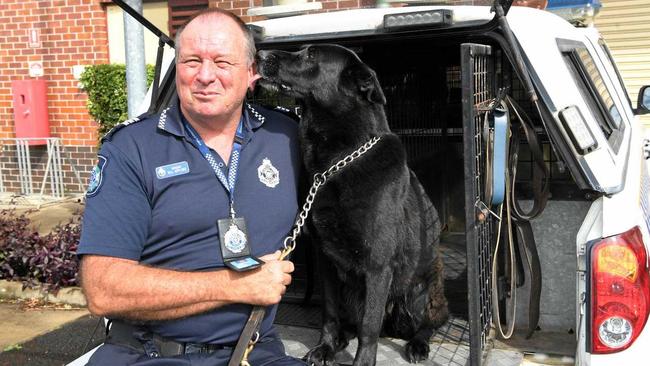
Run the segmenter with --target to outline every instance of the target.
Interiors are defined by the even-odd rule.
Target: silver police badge
[[[260,181],[268,187],[272,188],[276,187],[279,183],[279,171],[273,166],[271,162],[268,158],[264,158],[262,164],[258,168],[258,177]]]
[[[233,223],[228,230],[224,235],[225,247],[232,252],[237,254],[243,251],[246,246],[247,241],[246,234],[238,228],[238,226]]]

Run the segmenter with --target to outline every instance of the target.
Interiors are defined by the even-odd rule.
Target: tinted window
[[[576,41],[561,41],[558,42],[564,59],[584,100],[586,101],[590,111],[593,116],[598,123],[613,150],[617,152],[622,141],[622,132],[624,128],[623,120],[620,112],[613,99],[593,58],[584,44]]]
[[[604,83],[600,72],[596,66],[593,59],[586,48],[577,48],[575,52],[584,66],[587,75],[591,81],[595,88],[595,90],[604,104],[611,118],[611,120],[614,124],[613,128],[618,128],[620,125],[622,120],[618,110],[614,103],[612,98],[605,84]]]
[[[608,58],[608,60],[615,71],[620,85],[624,91],[624,95],[630,108],[633,108],[631,101],[623,80],[618,69],[610,51],[604,40],[601,37],[598,42],[599,46],[603,49]]]

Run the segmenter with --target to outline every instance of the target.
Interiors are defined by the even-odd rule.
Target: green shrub
[[[124,64],[102,64],[87,66],[81,76],[80,81],[83,88],[88,94],[88,100],[87,104],[90,115],[99,123],[98,135],[100,138],[106,133],[115,125],[128,119],[127,105],[126,69]],[[151,84],[154,74],[154,67],[148,64],[146,68],[147,74],[147,85]]]

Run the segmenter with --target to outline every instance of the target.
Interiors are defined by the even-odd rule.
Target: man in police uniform
[[[296,123],[283,114],[252,106],[244,102],[246,92],[258,78],[254,66],[255,45],[241,19],[224,11],[212,9],[192,19],[177,36],[176,85],[179,98],[158,115],[139,121],[128,121],[111,131],[104,139],[88,191],[80,246],[82,284],[91,313],[111,319],[112,325],[105,344],[94,353],[90,365],[226,365],[253,305],[268,306],[260,331],[261,338],[248,359],[252,365],[305,365],[301,361],[287,356],[272,324],[279,300],[292,279],[293,263],[280,259],[278,250],[292,226],[298,208],[296,187],[299,163]]]

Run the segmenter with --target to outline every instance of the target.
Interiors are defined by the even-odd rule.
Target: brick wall
[[[44,68],[43,79],[47,81],[48,112],[51,136],[62,138],[64,145],[71,151],[83,150],[94,151],[97,144],[97,125],[87,113],[86,102],[86,94],[78,88],[78,83],[73,76],[73,66],[108,63],[108,50],[105,12],[97,0],[1,0],[0,5],[0,55],[0,138],[14,138],[11,81],[29,79],[28,66],[29,61],[41,61]],[[5,191],[16,192],[14,182],[16,178],[12,169],[1,165]],[[32,27],[40,32],[40,47],[31,48],[29,44],[29,31]],[[0,161],[7,162],[12,159],[12,146],[0,149]],[[47,154],[33,146],[33,159],[42,159]],[[78,166],[85,178],[93,163],[86,166]],[[71,186],[73,193],[80,190]],[[13,144],[6,140],[4,144]]]

